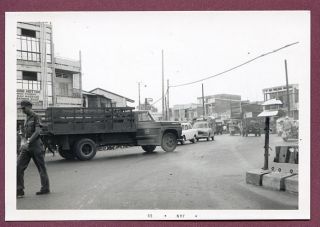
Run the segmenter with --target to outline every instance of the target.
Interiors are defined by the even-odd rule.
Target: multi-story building
[[[241,113],[241,96],[239,95],[225,94],[218,94],[214,95],[205,96],[204,101],[205,111],[203,111],[203,101],[202,97],[198,97],[197,99],[198,105],[198,115],[201,116],[205,115],[206,116],[210,116],[219,117],[223,119],[235,118],[239,118]]]
[[[17,52],[17,108],[21,100],[29,99],[33,104],[33,109],[41,115],[47,107],[54,106],[82,106],[81,83],[81,61],[75,61],[59,58],[55,58],[52,37],[52,25],[48,23],[40,22],[29,23],[19,22],[17,24],[16,48]],[[26,118],[18,107],[18,120],[23,120]]]
[[[287,92],[287,88],[284,84],[283,86],[279,86],[268,88],[263,89],[264,98],[264,102],[265,101],[272,99],[276,99],[281,101],[282,103],[281,110],[288,114],[288,103]],[[289,115],[295,119],[299,119],[299,88],[298,84],[290,84],[289,86],[288,84],[289,96],[290,111]]]
[[[173,112],[173,119],[176,121],[190,121],[199,116],[197,113],[198,105],[194,103],[189,103],[191,104],[184,104],[174,105],[172,110]]]

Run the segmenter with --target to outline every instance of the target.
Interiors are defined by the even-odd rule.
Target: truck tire
[[[94,141],[90,139],[86,138],[82,139],[79,139],[81,140],[77,141],[74,147],[74,152],[76,156],[79,160],[84,161],[92,159],[96,154],[96,145]]]
[[[207,136],[207,141],[209,141],[211,137],[211,134],[209,134],[208,138]]]
[[[76,158],[72,151],[70,150],[65,150],[59,149],[58,151],[60,156],[67,160],[74,160]]]
[[[171,152],[174,151],[177,145],[177,136],[174,134],[170,132],[163,134],[161,146],[163,150],[167,152]]]
[[[148,153],[150,153],[154,151],[156,147],[156,145],[144,145],[142,146],[141,146],[143,150],[147,152]]]

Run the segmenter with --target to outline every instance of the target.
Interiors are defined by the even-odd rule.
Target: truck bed
[[[127,107],[101,108],[69,108],[51,107],[46,110],[45,117],[43,121],[42,134],[64,135],[73,134],[94,134],[99,133],[132,132],[136,131],[136,120],[133,112],[133,108]]]

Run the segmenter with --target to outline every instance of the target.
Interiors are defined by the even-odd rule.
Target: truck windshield
[[[151,115],[147,112],[140,112],[138,115],[139,121],[154,121]]]

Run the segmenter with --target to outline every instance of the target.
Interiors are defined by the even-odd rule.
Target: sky
[[[118,12],[48,13],[46,18],[53,25],[53,39],[56,56],[74,59],[79,59],[79,53],[81,49],[83,90],[89,91],[97,87],[122,95],[136,101],[132,106],[138,106],[138,82],[142,82],[141,91],[141,103],[146,98],[151,98],[155,101],[162,97],[162,49],[164,53],[164,68],[165,86],[168,78],[170,85],[177,85],[198,80],[219,73],[265,53],[269,52],[291,43],[298,42],[298,44],[261,58],[233,71],[202,82],[180,87],[173,87],[169,89],[170,107],[176,104],[196,103],[198,98],[202,95],[201,84],[204,83],[204,95],[211,95],[224,93],[241,95],[243,100],[262,101],[263,97],[262,88],[284,85],[286,82],[284,60],[287,59],[289,83],[298,83],[305,78],[310,76],[309,67],[310,44],[309,15],[306,11],[276,11],[226,12],[208,11],[206,12]],[[161,101],[154,105],[161,111]]]

